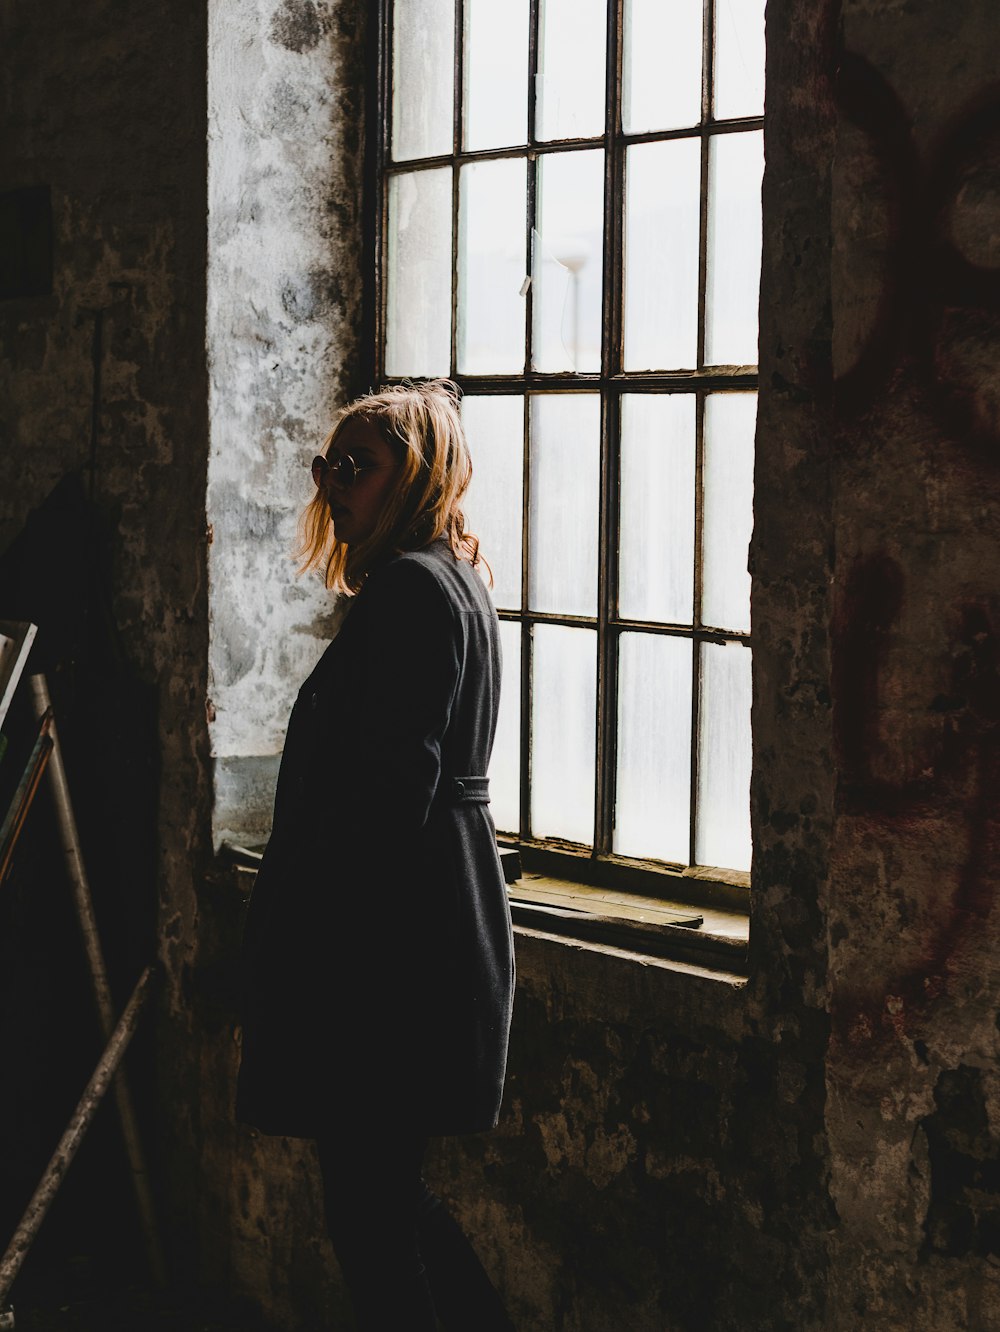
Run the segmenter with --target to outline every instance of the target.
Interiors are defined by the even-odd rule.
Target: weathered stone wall
[[[159,16],[101,2],[86,9],[59,0],[41,10],[18,2],[0,11],[4,64],[0,177],[3,188],[50,185],[54,217],[54,286],[52,294],[0,303],[0,402],[5,484],[0,492],[0,545],[6,545],[59,479],[76,468],[93,477],[93,497],[115,532],[114,606],[130,658],[146,678],[159,680],[173,725],[192,706],[195,735],[203,733],[204,495],[206,420],[204,348],[205,147],[204,22],[199,5],[173,5]],[[191,782],[191,734],[174,739],[164,721],[163,739]]]
[[[169,1043],[160,1102],[169,1113],[160,1141],[191,1159],[178,1106],[191,1096],[188,1001],[197,919],[196,889],[210,850],[210,793],[206,718],[207,621],[205,503],[208,431],[205,338],[206,25],[203,5],[182,0],[166,6],[58,1],[40,6],[16,2],[0,6],[0,189],[50,186],[54,228],[52,295],[0,300],[0,548],[6,546],[60,478],[78,469],[93,497],[110,570],[104,584],[128,672],[155,696],[158,779],[140,797],[151,800],[158,844],[154,871],[135,861],[124,867],[123,891],[141,901],[144,919],[159,900],[159,948],[166,978],[160,993],[160,1033]],[[143,728],[146,718],[121,716],[134,697],[76,700],[98,747],[117,731]],[[60,597],[70,606],[90,589],[89,551],[59,549]],[[34,1002],[77,1011],[88,1005],[86,990],[67,983],[64,992],[34,996]],[[97,706],[109,708],[106,723],[86,717]],[[37,889],[67,894],[63,880]]]
[[[840,1223],[832,1238],[835,1269],[852,1275],[832,1292],[832,1325],[924,1329],[1000,1326],[1000,1081],[997,1066],[1000,995],[997,792],[1000,787],[1000,682],[998,678],[1000,481],[998,469],[1000,354],[1000,94],[995,6],[984,0],[877,5],[846,1],[842,10],[832,202],[833,292],[835,602],[832,633],[837,804],[829,907],[831,1044],[827,1069],[831,1183]]]
[[[294,694],[331,636],[331,599],[315,579],[295,580],[292,559],[297,517],[313,491],[307,465],[318,451],[337,407],[358,391],[360,302],[364,28],[362,7],[336,0],[219,0],[209,6],[209,204],[208,341],[212,381],[208,508],[213,537],[210,555],[210,710],[216,793],[214,837],[263,842],[269,830],[274,781]]]
[[[823,1093],[821,1063],[810,1055],[806,1034],[766,1035],[747,987],[714,976],[660,968],[631,957],[520,934],[518,938],[519,984],[507,1094],[501,1124],[491,1136],[441,1143],[431,1164],[431,1175],[455,1209],[508,1296],[518,1328],[608,1332],[624,1329],[795,1329],[822,1326],[823,1232],[829,1223],[821,1142]]]

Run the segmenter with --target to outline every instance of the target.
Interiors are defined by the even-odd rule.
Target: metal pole
[[[75,907],[83,937],[100,1022],[105,1041],[110,1038],[114,1024],[114,1008],[89,885],[84,864],[64,767],[56,724],[53,718],[49,732],[53,746],[47,769],[58,818],[61,840],[73,891]],[[158,1287],[166,1285],[166,1270],[156,1224],[151,1191],[129,1085],[123,1070],[115,1079],[115,1095],[151,1276]],[[31,682],[36,713],[40,718],[51,706],[45,676],[33,675]]]
[[[152,968],[148,966],[143,972],[91,1078],[0,1263],[0,1306],[4,1302],[45,1216],[127,1048],[148,995]],[[8,1310],[0,1312],[0,1326],[13,1327],[13,1314]]]

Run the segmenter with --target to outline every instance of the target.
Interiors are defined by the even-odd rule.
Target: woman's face
[[[346,487],[338,481],[332,468],[325,476],[322,487],[329,509],[337,540],[349,545],[360,543],[372,534],[396,479],[399,462],[377,428],[366,418],[359,416],[349,419],[327,451],[327,457],[334,464],[340,456],[350,455],[358,471],[352,486]]]

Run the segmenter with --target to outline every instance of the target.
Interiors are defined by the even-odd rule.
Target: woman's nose
[[[335,466],[328,466],[323,473],[319,485],[322,491],[327,492],[338,483],[337,470]]]

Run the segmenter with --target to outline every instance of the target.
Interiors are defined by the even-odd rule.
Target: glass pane
[[[693,394],[647,395],[624,395],[622,399],[619,611],[624,618],[687,624],[692,623],[693,591],[695,492],[695,398]]]
[[[392,111],[392,156],[396,160],[450,153],[453,146],[454,30],[454,0],[394,0],[393,10]]]
[[[748,550],[753,525],[753,483],[756,394],[750,393],[710,394],[706,400],[704,440],[704,477],[703,594],[702,623],[711,627],[750,632],[750,576],[747,570]]]
[[[541,0],[539,35],[538,75],[536,86],[536,135],[543,140],[599,136],[604,132],[607,12],[606,0]]]
[[[714,117],[721,119],[764,114],[765,39],[764,0],[716,0],[714,87]]]
[[[538,163],[537,229],[533,239],[533,316],[532,359],[534,368],[545,371],[599,371],[601,362],[604,150],[545,154]]]
[[[698,801],[696,828],[696,863],[745,871],[750,868],[751,848],[749,797],[751,758],[751,650],[739,644],[702,644]]]
[[[464,75],[465,81],[464,114],[464,147],[471,150],[525,143],[527,138],[527,97],[529,0],[465,0],[464,11],[465,35]]]
[[[500,609],[521,609],[522,502],[523,488],[523,397],[467,396],[462,401],[462,416],[473,462],[473,478],[464,507],[470,530],[480,538],[482,553],[493,571],[493,600]]]
[[[499,831],[514,833],[519,831],[520,747],[520,695],[521,661],[520,651],[521,625],[515,622],[501,621],[499,626],[503,663],[502,685],[497,728],[489,770],[492,816]]]
[[[450,167],[390,176],[388,216],[386,373],[390,375],[446,375],[450,372],[451,287],[451,171]]]
[[[628,633],[621,635],[619,649],[618,742],[614,850],[619,854],[688,863],[690,846],[690,811],[692,647],[690,639]]]
[[[700,144],[695,138],[636,145],[627,150],[625,249],[624,364],[627,370],[696,368],[697,352],[700,179]]]
[[[674,0],[668,5],[662,0],[626,0],[623,84],[623,126],[627,134],[697,125],[701,121],[703,0]]]
[[[531,833],[537,837],[558,837],[589,844],[593,840],[596,709],[596,632],[553,625],[536,625],[533,636]]]
[[[757,362],[758,308],[762,235],[761,220],[761,185],[764,161],[762,131],[714,136],[710,144],[708,242],[706,308],[706,365],[749,365]]]
[[[474,163],[460,169],[460,205],[458,347],[458,370],[472,375],[522,371],[525,354],[525,300],[522,294],[525,275],[526,162],[522,158]]]
[[[530,498],[529,525],[530,543],[529,604],[532,609],[565,614],[596,615],[597,599],[600,399],[597,394],[557,394],[532,396],[530,426]]]

